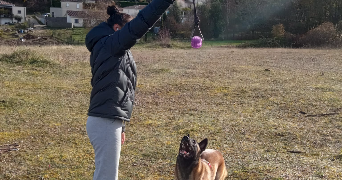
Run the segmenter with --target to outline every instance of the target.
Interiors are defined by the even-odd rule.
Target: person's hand
[[[124,144],[125,140],[125,132],[122,132],[121,136],[121,140],[122,146]]]

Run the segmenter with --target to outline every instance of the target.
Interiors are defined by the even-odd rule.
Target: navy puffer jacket
[[[129,49],[136,43],[137,39],[140,39],[154,24],[173,2],[173,0],[153,0],[150,4],[138,13],[137,17],[125,25],[122,29],[115,32],[108,24],[104,22],[92,29],[86,36],[86,44],[87,48],[91,53],[90,62],[92,77],[91,83],[92,87],[88,115],[91,116],[130,121],[134,102],[134,97],[137,81],[137,76],[136,65],[132,55]]]

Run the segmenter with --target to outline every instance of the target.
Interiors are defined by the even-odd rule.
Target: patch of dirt
[[[23,36],[23,40],[19,39],[6,40],[2,40],[0,41],[0,45],[18,46],[25,45],[25,46],[30,45],[63,45],[67,44],[65,42],[61,40],[50,36],[39,37],[33,36],[35,35],[25,34],[27,35]]]
[[[14,144],[10,144],[0,145],[0,154],[12,151],[18,151],[20,146],[19,144],[15,143]]]
[[[37,37],[33,35],[29,34],[25,34],[27,35],[23,36],[24,39],[28,40],[32,39],[36,39]]]

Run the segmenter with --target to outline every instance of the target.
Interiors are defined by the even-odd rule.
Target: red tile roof
[[[74,17],[84,18],[87,17],[87,16],[86,12],[82,11],[77,11],[67,10],[67,15]]]
[[[9,5],[14,6],[14,4],[4,1],[0,0],[0,5]]]

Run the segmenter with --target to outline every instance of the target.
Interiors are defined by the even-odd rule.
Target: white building
[[[84,3],[95,3],[95,1],[93,0],[61,0],[61,7],[50,7],[50,14],[52,18],[48,19],[51,21],[50,24],[55,25],[57,24],[54,19],[62,18],[66,18],[66,24],[72,24],[71,27],[83,27],[84,23],[85,22],[83,22],[86,17],[86,12],[82,10],[84,10]],[[60,22],[58,22],[58,24],[60,24]],[[60,25],[56,25],[59,26],[61,26]]]
[[[144,8],[147,6],[145,5],[133,5],[135,6],[130,6],[122,8],[122,12],[130,15],[133,17],[136,17],[139,12]]]
[[[61,7],[50,7],[50,13],[51,17],[66,17],[67,15],[67,11],[83,11],[83,2],[88,3],[95,3],[95,1],[91,0],[61,0]]]
[[[25,22],[26,20],[26,7],[18,7],[11,3],[1,0],[0,1],[0,25],[7,24],[5,23],[10,23]],[[18,16],[22,17],[21,18],[19,21],[15,19]]]
[[[51,17],[66,17],[67,11],[82,11],[83,9],[83,0],[61,0],[61,7],[50,7],[50,13]]]
[[[72,27],[83,27],[83,21],[85,17],[86,19],[86,13],[83,11],[74,11],[68,10],[67,13],[67,21],[68,23],[72,23],[73,24]]]

